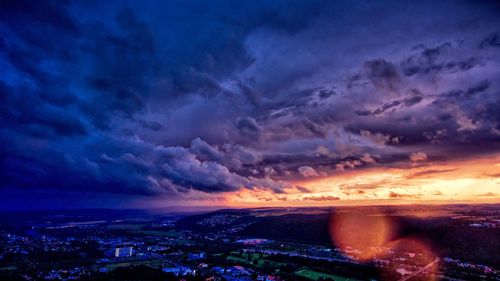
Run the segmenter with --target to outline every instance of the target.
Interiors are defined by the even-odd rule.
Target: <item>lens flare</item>
[[[368,213],[348,212],[336,212],[332,214],[330,222],[330,236],[334,244],[347,256],[355,260],[364,261],[370,260],[380,254],[384,254],[386,245],[393,235],[394,228],[392,222],[388,217],[377,211]]]
[[[403,238],[394,241],[387,244],[390,250],[385,258],[390,259],[394,261],[390,268],[385,269],[385,275],[391,277],[384,280],[395,279],[396,276],[399,281],[413,280],[432,281],[438,280],[439,259],[433,252],[430,247],[421,241],[414,238]]]

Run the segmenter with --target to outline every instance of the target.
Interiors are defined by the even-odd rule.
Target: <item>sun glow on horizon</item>
[[[500,203],[500,155],[494,156],[470,160],[436,163],[430,163],[402,168],[393,168],[377,167],[369,169],[352,170],[344,172],[338,172],[332,175],[303,180],[298,180],[291,182],[296,186],[300,186],[302,190],[291,189],[282,194],[274,193],[264,189],[246,190],[230,193],[224,197],[229,206],[316,206],[343,205],[401,204],[409,204],[428,203],[433,204],[456,203]]]

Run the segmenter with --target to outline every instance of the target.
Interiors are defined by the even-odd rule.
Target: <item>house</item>
[[[252,273],[250,269],[245,269],[244,267],[240,266],[234,266],[232,267],[231,268],[231,275],[236,276],[242,276],[247,275],[245,276],[250,276]]]
[[[188,258],[190,260],[195,260],[204,259],[206,257],[206,253],[205,252],[201,252],[199,253],[189,253]]]

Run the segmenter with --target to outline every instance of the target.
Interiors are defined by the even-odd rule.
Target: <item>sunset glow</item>
[[[291,205],[295,206],[332,205],[362,205],[423,203],[427,204],[480,203],[497,203],[500,199],[500,155],[475,159],[439,163],[433,162],[423,163],[415,166],[410,163],[401,163],[401,167],[374,167],[356,170],[335,172],[330,176],[321,176],[311,179],[294,181],[295,185],[307,188],[307,194],[297,189],[285,194],[274,194],[262,190],[246,191],[228,195],[227,202],[251,206],[282,206]]]

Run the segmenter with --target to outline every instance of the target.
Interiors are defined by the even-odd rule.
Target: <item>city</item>
[[[108,210],[24,213],[22,222],[5,214],[0,232],[0,280],[136,280],[139,275],[141,280],[357,280],[497,280],[500,276],[498,249],[500,235],[500,210],[498,205],[457,206],[450,205],[441,207],[431,206],[331,208],[281,208],[229,209],[197,214],[167,214],[142,210],[116,211]],[[435,253],[418,248],[403,248],[384,246],[369,260],[363,260],[363,251],[368,251],[377,245],[370,245],[370,249],[361,249],[355,245],[339,248],[334,241],[329,241],[328,217],[337,212],[350,212],[371,216],[376,208],[399,224],[395,240],[400,236],[417,238],[430,242]],[[471,236],[484,238],[467,246],[463,245]]]

